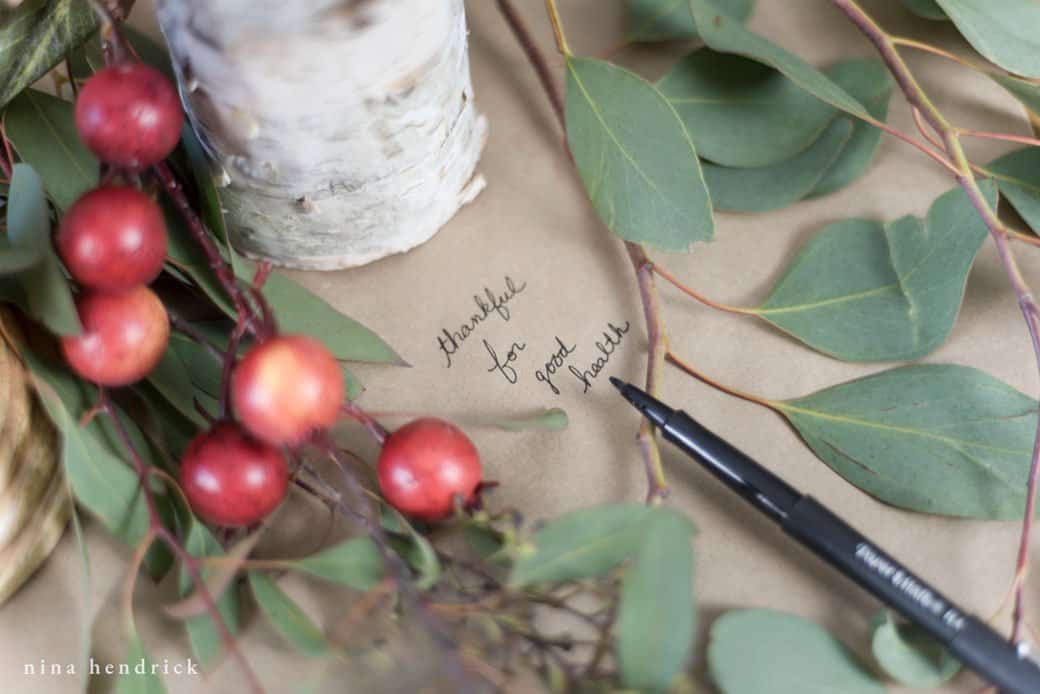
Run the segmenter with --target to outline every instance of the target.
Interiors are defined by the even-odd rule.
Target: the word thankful
[[[470,316],[468,320],[462,323],[457,330],[442,329],[441,334],[437,337],[438,347],[445,357],[447,369],[452,366],[452,356],[457,353],[464,342],[479,326],[491,316],[496,315],[506,322],[510,320],[511,314],[508,304],[516,296],[525,290],[527,286],[526,282],[518,284],[511,277],[505,276],[505,291],[501,293],[496,293],[484,286],[482,294],[474,294],[472,298],[477,307],[478,311]]]

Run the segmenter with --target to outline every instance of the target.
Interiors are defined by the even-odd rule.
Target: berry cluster
[[[284,450],[305,443],[315,431],[327,429],[335,423],[345,398],[341,372],[334,356],[319,341],[301,335],[274,335],[258,341],[233,368],[230,379],[230,404],[237,422],[222,420],[190,442],[181,460],[180,481],[191,507],[205,520],[223,526],[247,526],[260,521],[283,501],[290,478]],[[123,185],[103,185],[84,194],[69,208],[56,234],[56,248],[71,276],[81,288],[76,303],[83,333],[62,339],[62,352],[73,371],[84,379],[108,388],[128,385],[149,375],[167,348],[171,324],[162,302],[148,286],[161,272],[166,256],[167,236],[161,210],[150,196],[128,183]],[[121,62],[99,71],[84,84],[75,105],[76,127],[86,146],[115,173],[131,183],[138,172],[160,163],[177,146],[184,118],[175,88],[163,74],[138,62]],[[452,514],[457,500],[472,501],[481,482],[481,464],[475,447],[457,427],[437,419],[418,419],[388,436],[377,466],[380,487],[388,502],[404,513],[426,520],[438,520]]]

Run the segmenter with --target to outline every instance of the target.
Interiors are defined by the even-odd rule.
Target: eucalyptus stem
[[[1006,274],[1015,293],[1027,327],[1038,365],[1040,370],[1040,310],[1011,250],[1007,237],[1016,235],[999,218],[996,211],[985,198],[975,178],[972,166],[965,153],[960,140],[961,134],[972,134],[954,127],[928,97],[897,50],[897,42],[888,34],[853,0],[832,0],[875,46],[909,102],[940,137],[946,152],[956,169],[956,179],[990,232]],[[1015,573],[1015,603],[1011,636],[1011,641],[1017,641],[1021,634],[1024,616],[1024,577],[1028,570],[1031,533],[1036,506],[1037,487],[1040,480],[1040,419],[1038,417],[1037,430],[1028,478],[1026,503]]]
[[[642,245],[624,240],[625,248],[634,268],[646,323],[649,346],[646,374],[646,391],[652,395],[659,395],[660,375],[669,346],[660,307],[660,301],[653,274],[653,265]],[[562,129],[567,131],[561,91],[549,68],[544,54],[536,43],[510,0],[497,0],[500,11],[533,67],[553,108]],[[648,479],[647,503],[653,503],[667,496],[668,488],[654,427],[645,420],[641,424],[637,438]],[[571,56],[555,0],[545,0],[546,9],[553,27],[557,48],[565,56]]]

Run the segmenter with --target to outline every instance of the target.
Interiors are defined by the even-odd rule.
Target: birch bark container
[[[233,244],[242,254],[292,268],[329,270],[361,265],[425,242],[485,185],[475,170],[486,136],[486,120],[476,110],[470,82],[464,0],[157,0],[159,22],[170,49],[190,121],[214,159]]]

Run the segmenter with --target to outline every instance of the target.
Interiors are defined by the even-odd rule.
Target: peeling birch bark
[[[234,246],[246,255],[301,269],[334,269],[361,265],[425,242],[486,184],[475,170],[486,136],[486,119],[476,111],[470,78],[464,0],[157,0],[158,18],[172,55],[190,119],[229,186],[221,191]]]

